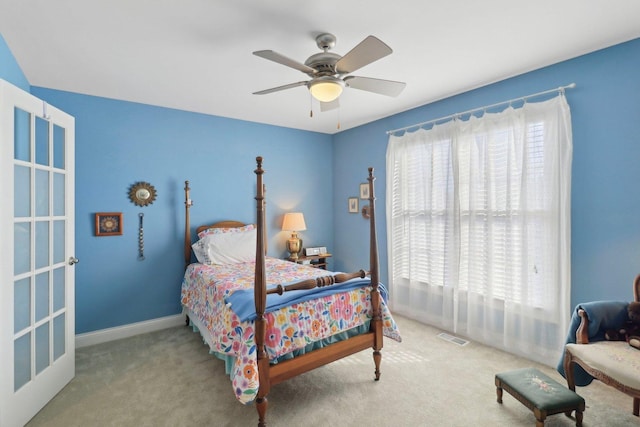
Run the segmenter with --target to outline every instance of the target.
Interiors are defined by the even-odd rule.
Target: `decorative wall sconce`
[[[132,203],[138,206],[144,207],[153,203],[157,196],[156,188],[148,182],[140,181],[132,185],[129,190],[129,197]],[[144,213],[139,213],[138,236],[138,260],[142,261],[145,260],[144,251],[144,228],[143,224],[144,218]]]

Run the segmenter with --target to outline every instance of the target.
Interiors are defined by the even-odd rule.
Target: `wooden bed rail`
[[[288,285],[283,286],[278,284],[275,288],[268,289],[266,294],[275,294],[282,295],[288,291],[313,289],[317,287],[324,287],[345,282],[355,278],[365,278],[369,273],[362,270],[358,272],[350,273],[340,273],[333,275],[322,276],[315,278],[308,279]]]

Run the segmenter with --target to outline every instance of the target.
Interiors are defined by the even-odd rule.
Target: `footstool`
[[[575,411],[576,426],[582,426],[583,411],[585,410],[585,400],[573,391],[560,384],[535,368],[525,368],[502,373],[496,374],[495,379],[497,402],[502,404],[503,389],[527,407],[532,410],[536,418],[536,427],[543,427],[547,416],[563,412],[569,417],[574,409]]]

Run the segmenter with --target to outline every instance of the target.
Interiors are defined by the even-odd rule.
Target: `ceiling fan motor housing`
[[[322,52],[311,56],[306,60],[304,64],[316,70],[317,72],[311,76],[318,76],[331,75],[336,74],[335,67],[336,63],[341,59],[341,56],[337,54],[329,52]]]

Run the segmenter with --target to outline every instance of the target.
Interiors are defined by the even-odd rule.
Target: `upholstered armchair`
[[[625,302],[605,301],[598,301],[577,305],[571,325],[577,325],[575,332],[575,341],[569,336],[565,348],[562,368],[558,367],[559,372],[565,375],[569,389],[575,391],[575,386],[587,385],[594,378],[625,393],[633,398],[633,414],[639,417],[640,405],[640,350],[632,347],[625,341],[610,341],[604,340],[604,330],[612,328],[618,328],[628,317]],[[633,292],[635,301],[640,301],[640,274],[635,279],[633,285]]]

